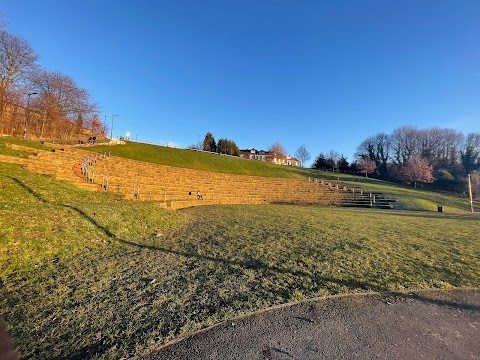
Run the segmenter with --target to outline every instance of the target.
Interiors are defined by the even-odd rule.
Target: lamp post
[[[471,175],[469,172],[468,177],[469,194],[470,204],[470,208],[472,213],[474,212],[473,205],[472,187],[471,180]]]
[[[35,92],[31,92],[33,93],[28,93],[27,107],[26,112],[25,122],[24,133],[24,139],[28,138],[27,137],[27,130],[29,119],[29,108],[30,96],[32,95],[36,95],[39,93]]]
[[[111,131],[111,142],[113,138],[113,121],[114,117],[118,117],[118,115],[112,115]]]

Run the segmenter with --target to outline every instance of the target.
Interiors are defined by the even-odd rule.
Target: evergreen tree
[[[348,161],[346,157],[342,154],[340,157],[340,159],[338,161],[338,168],[340,172],[344,172],[345,173],[350,171],[351,169]]]
[[[329,165],[325,156],[323,153],[320,153],[316,158],[312,166],[314,168],[322,170],[327,170],[329,167]]]
[[[203,149],[204,151],[213,152],[217,152],[217,145],[213,136],[212,133],[208,132],[205,136],[205,138],[203,142]]]
[[[217,148],[217,152],[221,154],[225,154],[235,156],[240,156],[240,151],[238,147],[235,142],[227,139],[226,139],[221,138],[218,142]]]

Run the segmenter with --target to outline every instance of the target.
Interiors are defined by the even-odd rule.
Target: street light
[[[474,212],[473,205],[472,187],[471,179],[471,175],[469,172],[468,177],[468,184],[469,190],[470,208],[472,213]],[[478,171],[472,171],[475,173]]]
[[[24,139],[28,138],[27,137],[27,128],[29,120],[29,108],[30,96],[32,95],[36,95],[39,93],[35,92],[31,92],[33,93],[28,93],[27,108],[25,121],[24,134]]]
[[[113,138],[113,119],[114,117],[118,117],[118,115],[112,115],[111,131],[111,142]]]

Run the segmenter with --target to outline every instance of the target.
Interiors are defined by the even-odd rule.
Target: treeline
[[[38,63],[38,55],[27,41],[6,31],[2,26],[0,29],[0,127],[3,132],[13,135],[22,135],[30,137],[72,139],[81,135],[87,127],[90,131],[90,135],[105,135],[106,125],[101,123],[98,118],[98,106],[92,100],[88,91],[78,86],[72,78],[59,72],[43,69]]]
[[[473,133],[465,134],[453,129],[437,128],[419,129],[413,126],[401,126],[390,134],[380,133],[363,140],[358,147],[355,155],[356,159],[352,164],[347,165],[345,157],[336,158],[320,154],[312,165],[317,168],[326,168],[349,172],[361,172],[376,178],[393,181],[405,182],[414,184],[418,182],[431,183],[434,188],[452,191],[465,191],[467,186],[467,174],[471,174],[474,188],[478,187],[480,166],[480,133]]]
[[[203,143],[202,150],[215,153],[224,154],[235,156],[240,156],[240,151],[238,147],[234,141],[224,138],[219,139],[217,144],[212,133],[208,132],[205,136]]]

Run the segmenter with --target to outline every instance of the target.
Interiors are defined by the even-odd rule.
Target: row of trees
[[[225,138],[219,139],[217,144],[212,133],[208,132],[205,136],[202,149],[205,151],[216,153],[225,154],[235,156],[240,156],[240,151],[238,147],[234,141]]]
[[[76,137],[82,133],[86,127],[92,131],[92,135],[105,135],[106,127],[98,118],[98,106],[92,100],[88,91],[78,86],[72,78],[59,72],[49,71],[40,67],[38,63],[38,55],[27,41],[6,31],[4,25],[0,30],[0,128],[4,131],[13,135],[21,135],[28,130],[28,134],[40,137],[71,138]]]
[[[480,193],[480,133],[471,133],[467,134],[451,129],[431,128],[422,130],[412,126],[401,126],[391,134],[379,133],[364,140],[358,147],[355,156],[356,160],[349,164],[346,157],[332,150],[326,154],[320,153],[315,160],[312,167],[324,170],[359,173],[386,180],[410,183],[416,187],[418,182],[425,183],[432,183],[435,188],[453,191],[466,191],[467,174],[471,174],[473,186],[479,188],[475,191]]]
[[[465,186],[466,175],[480,170],[480,133],[474,133],[464,134],[457,130],[445,128],[433,128],[421,129],[411,126],[403,126],[395,130],[390,134],[380,133],[370,137],[361,142],[357,149],[357,157],[368,159],[376,164],[375,177],[391,180],[405,180],[404,169],[416,163],[416,168],[424,168],[426,173],[430,169],[432,174],[431,178],[424,173],[425,182],[434,182],[436,187],[451,190],[462,190]]]

